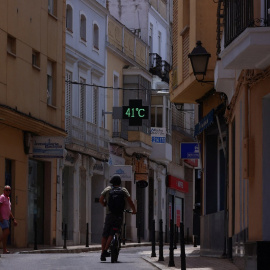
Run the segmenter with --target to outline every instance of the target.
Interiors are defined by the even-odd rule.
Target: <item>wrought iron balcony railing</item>
[[[149,54],[150,62],[150,67],[149,71],[154,75],[156,75],[160,77],[161,79],[162,77],[162,58],[156,53],[151,53]]]
[[[164,60],[162,60],[162,81],[164,81],[168,83],[169,83],[169,76],[170,68],[170,64]]]
[[[225,44],[225,48],[242,33],[246,28],[251,27],[262,27],[269,26],[269,20],[268,9],[270,8],[269,1],[265,0],[265,18],[254,18],[254,11],[253,0],[223,0],[224,4],[224,26]]]

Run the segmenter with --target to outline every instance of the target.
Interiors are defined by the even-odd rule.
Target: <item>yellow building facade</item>
[[[12,189],[11,197],[12,211],[19,224],[15,229],[11,224],[12,231],[10,244],[17,247],[24,247],[34,244],[51,244],[55,243],[56,219],[56,189],[57,173],[56,168],[57,162],[55,156],[33,155],[34,143],[40,140],[53,142],[55,138],[62,140],[65,136],[64,93],[65,47],[65,1],[13,1],[1,1],[0,6],[0,88],[0,185],[1,191],[7,183]],[[39,233],[37,238],[33,237],[36,229]]]

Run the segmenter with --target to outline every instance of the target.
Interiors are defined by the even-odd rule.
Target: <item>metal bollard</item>
[[[181,250],[181,256],[180,254],[181,260],[181,270],[186,270],[186,262],[185,247],[184,232],[184,224],[182,223],[180,223],[180,234]]]
[[[64,243],[63,248],[66,249],[67,249],[67,243],[66,245],[67,235],[67,224],[65,224],[64,229]]]
[[[175,229],[174,236],[174,249],[177,249],[177,243],[178,237],[178,233],[177,229],[178,229],[177,225],[175,223],[174,231]]]
[[[124,223],[123,228],[123,237],[122,244],[125,245],[126,243],[126,223]]]
[[[159,226],[159,257],[158,261],[164,261],[163,252],[163,223],[162,219],[160,219]]]
[[[86,247],[89,247],[89,225],[87,222],[86,227]]]
[[[168,227],[166,223],[165,226],[165,243],[168,243],[168,231],[167,227]]]
[[[174,231],[173,220],[170,220],[170,247],[169,258],[169,262],[168,266],[170,267],[174,267],[175,266],[174,259],[174,250],[173,243],[174,245],[173,241],[174,243]]]
[[[34,224],[34,250],[35,250],[39,249],[37,247],[37,222],[35,219]]]
[[[152,252],[151,257],[156,257],[155,246],[156,242],[155,244],[155,220],[153,220],[152,223]]]
[[[137,231],[138,243],[141,243],[140,236],[140,223],[139,221]]]

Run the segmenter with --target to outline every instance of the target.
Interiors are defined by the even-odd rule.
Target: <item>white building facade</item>
[[[105,46],[106,20],[107,13],[105,1],[83,1],[67,0],[66,5],[66,84],[65,107],[65,116],[67,136],[65,143],[66,151],[65,158],[59,162],[58,173],[60,177],[58,184],[58,200],[57,237],[57,245],[62,244],[65,232],[67,243],[71,245],[84,244],[88,241],[96,243],[100,242],[103,224],[103,210],[98,203],[99,196],[106,184],[108,167],[107,163],[109,155],[108,146],[109,139],[102,111],[105,111],[106,97],[106,70],[105,65],[106,61]]]

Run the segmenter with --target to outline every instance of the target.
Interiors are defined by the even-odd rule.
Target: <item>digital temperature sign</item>
[[[122,118],[125,119],[129,119],[129,125],[132,126],[141,126],[142,124],[142,119],[148,119],[149,113],[149,107],[147,106],[142,106],[142,100],[129,100],[129,106],[123,106],[123,110],[122,111],[123,113]]]

